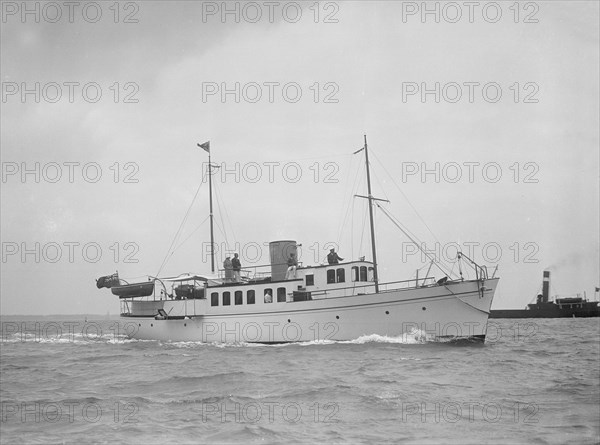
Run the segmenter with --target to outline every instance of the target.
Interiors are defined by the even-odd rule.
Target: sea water
[[[130,340],[123,335],[123,324],[116,320],[26,320],[2,319],[0,400],[1,404],[0,437],[1,443],[133,443],[417,443],[496,444],[519,443],[592,444],[600,442],[600,319],[490,320],[486,344],[435,343],[418,331],[395,339],[373,335],[346,342],[316,342],[280,345],[176,343]]]

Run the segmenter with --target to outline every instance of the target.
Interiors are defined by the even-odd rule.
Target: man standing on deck
[[[292,279],[296,279],[296,272],[298,263],[294,253],[290,253],[290,255],[287,261],[288,268],[286,274],[286,280]]]
[[[231,283],[233,280],[233,266],[231,258],[228,255],[225,260],[223,264],[225,272],[225,283]]]
[[[337,264],[341,261],[343,261],[343,258],[339,257],[334,248],[332,248],[327,256],[328,264]]]
[[[234,282],[241,282],[241,263],[238,256],[238,253],[235,253],[233,258],[231,262],[232,262],[233,273],[234,277]]]

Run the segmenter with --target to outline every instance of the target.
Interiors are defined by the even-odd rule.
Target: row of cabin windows
[[[374,268],[372,267],[360,266],[360,267],[354,265],[351,269],[351,277],[353,282],[360,281],[373,281]],[[331,269],[327,271],[327,284],[340,283],[345,282],[345,268],[340,268],[338,269]],[[311,282],[313,283],[309,284],[308,275],[306,285],[310,285],[314,284],[314,279],[311,275]]]
[[[360,266],[360,268],[357,266],[352,266],[352,281],[374,281],[374,268],[372,267]]]
[[[277,290],[277,302],[286,302],[286,296],[287,292],[285,287],[279,287]],[[231,306],[231,292],[226,291],[222,293],[222,306]],[[264,303],[273,303],[273,290],[269,288],[264,290]],[[243,291],[234,291],[234,305],[243,305]],[[246,293],[246,304],[255,304],[255,290],[248,290]],[[219,306],[219,293],[214,291],[211,295],[211,306]]]

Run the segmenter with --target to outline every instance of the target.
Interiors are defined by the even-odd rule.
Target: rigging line
[[[338,229],[338,236],[337,240],[339,245],[342,235],[343,227],[344,227],[351,203],[350,199],[349,199],[351,195],[348,191],[350,184],[350,176],[353,170],[352,161],[351,159],[350,165],[348,165],[346,178],[344,182],[343,202],[340,208],[341,211],[339,216],[338,221],[340,221],[340,225]]]
[[[344,215],[341,219],[341,223],[338,230],[338,243],[341,239],[343,230],[345,226],[349,216],[353,214],[350,211],[354,204],[354,195],[357,187],[358,179],[360,175],[361,171],[361,164],[356,164],[356,170],[353,184],[349,194],[346,195],[346,210]],[[349,169],[348,178],[350,175],[351,169]],[[348,180],[347,185],[350,184]]]
[[[211,216],[207,216],[186,238],[176,247],[174,248],[172,253],[171,255],[176,251],[183,245],[184,245],[191,236],[199,229],[200,229],[209,218]]]
[[[228,244],[226,235],[220,225],[216,222],[215,221],[215,225],[220,232],[223,236],[224,237],[227,248],[228,250],[229,248],[229,244]]]
[[[397,219],[399,218],[394,217],[391,213],[387,212],[387,215],[397,227],[401,229],[409,238],[421,251],[425,253],[421,246],[424,243]],[[441,261],[435,261],[435,259],[428,256],[428,258],[437,263],[441,263]],[[448,267],[444,262],[444,266],[447,270],[444,273],[448,274]],[[385,213],[387,211],[380,206]]]
[[[354,203],[356,200],[356,195],[360,187],[360,179],[366,175],[362,173],[364,173],[366,168],[363,163],[358,164],[356,173],[354,181],[350,195],[348,196],[349,202],[352,202],[352,207],[353,213],[350,217],[354,217]]]
[[[222,202],[223,208],[224,209],[225,221],[229,222],[230,228],[233,237],[234,245],[237,241],[237,237],[235,233],[234,227],[231,221],[233,220],[229,217],[229,216],[226,204],[225,205],[225,200],[222,193],[219,184],[218,192],[221,198],[220,198]]]
[[[471,275],[473,271],[472,267],[467,267],[459,271],[460,272],[462,272],[464,276],[468,279],[472,279],[472,277]],[[462,264],[460,263],[461,259],[460,258],[457,262],[458,265]],[[467,266],[469,265],[469,263],[465,261],[464,265],[465,264]]]
[[[351,226],[350,236],[351,248],[352,258],[358,257],[354,255],[354,217],[355,211],[354,213],[355,202],[354,198],[351,202],[352,210],[352,216],[350,220]]]
[[[388,201],[390,201],[390,200],[386,192],[385,193],[385,188],[382,184],[378,176],[373,168],[371,168],[371,174],[375,179],[381,190],[383,194]],[[370,165],[371,167],[371,163],[369,163]]]
[[[221,209],[221,204],[220,193],[215,186],[215,194],[218,211],[219,217],[222,227],[221,232],[223,235],[226,245],[229,246],[229,243],[226,231],[226,227],[224,222],[223,219],[223,212]]]
[[[415,236],[405,227],[396,219],[395,221],[392,220],[393,216],[389,214],[387,215],[396,226],[402,230],[405,235],[408,236],[412,243],[414,243],[421,252],[447,276],[452,277],[452,273],[448,267],[444,262],[436,260],[435,257],[430,256],[429,252],[421,246],[425,244]],[[414,238],[409,235],[410,233]]]
[[[380,165],[390,178],[392,182],[400,192],[407,202],[424,225],[436,241],[441,244],[440,242],[433,232],[424,219],[413,205],[406,195],[404,193],[400,187],[396,182],[393,177],[385,167],[385,165],[380,161],[375,152],[371,151],[374,157]]]
[[[413,233],[397,218],[389,213],[390,217],[393,218],[398,225],[402,226],[402,229],[410,235],[410,237],[414,238],[422,244],[423,243],[419,238],[418,236],[417,236]]]
[[[365,228],[366,224],[367,211],[364,211],[363,224],[361,232],[361,237],[359,249],[359,257],[361,253],[362,253]]]
[[[217,228],[222,235],[224,239],[225,240],[226,250],[230,250],[230,244],[227,236],[225,224],[222,217],[222,214],[220,206],[220,201],[218,197],[218,191],[216,194],[217,198],[216,200],[218,209],[219,211],[220,224],[219,225],[219,221],[214,221],[214,223]]]
[[[204,173],[201,181],[191,202],[181,223],[170,245],[158,271],[155,276],[159,276],[159,275],[166,263],[168,259],[173,253],[171,250],[177,241],[183,227],[188,218],[194,203],[199,193],[205,178],[205,174]]]
[[[193,230],[185,239],[169,252],[167,257],[165,260],[165,265],[168,261],[181,246],[185,244],[188,239],[201,227],[208,218],[210,218],[210,215],[204,219],[202,223]],[[161,269],[162,271],[162,267],[161,265]]]
[[[425,263],[425,264],[416,270],[420,271],[424,269],[424,268],[429,266],[429,263]]]
[[[457,262],[460,266],[461,262],[462,261],[465,266],[462,271],[467,280],[474,279],[472,275],[475,273],[476,275],[476,270],[471,263],[460,258]]]
[[[451,273],[454,273],[454,268],[456,267],[456,263],[458,262],[453,262],[452,264],[452,268],[450,270]]]
[[[444,269],[441,264],[436,261],[434,257],[432,258],[426,250],[421,247],[421,245],[410,236],[399,223],[397,223],[388,211],[382,207],[379,203],[376,203],[377,207],[379,207],[382,211],[392,222],[395,225],[416,245],[418,249],[440,269],[444,274],[448,276],[453,276],[447,272],[449,271]]]

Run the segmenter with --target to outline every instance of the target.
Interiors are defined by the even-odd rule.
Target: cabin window
[[[360,281],[367,281],[367,267],[365,266],[361,266],[360,269]]]
[[[340,268],[336,270],[337,280],[338,283],[342,283],[345,282],[345,270],[344,268]]]
[[[251,290],[247,291],[247,304],[255,304],[255,292],[254,290]]]
[[[267,303],[272,303],[273,301],[273,294],[272,289],[268,288],[269,289],[265,289],[264,294],[264,302]]]
[[[230,304],[230,292],[223,292],[223,306],[229,306]]]
[[[241,291],[235,291],[234,297],[235,303],[235,305],[242,305],[243,303],[243,292]]]
[[[368,270],[368,281],[374,281],[374,269],[373,267],[369,267]]]
[[[213,292],[212,294],[211,292],[211,306],[218,306],[219,304],[219,296],[217,292]]]
[[[336,282],[336,277],[335,270],[333,269],[327,271],[327,284],[331,284]]]
[[[308,275],[306,275],[305,278],[306,282],[306,286],[313,286],[314,284],[314,275],[312,274]]]
[[[351,269],[351,280],[354,282],[359,281],[359,271],[358,266],[353,266]]]
[[[286,288],[284,287],[279,287],[277,290],[277,302],[286,302]]]

